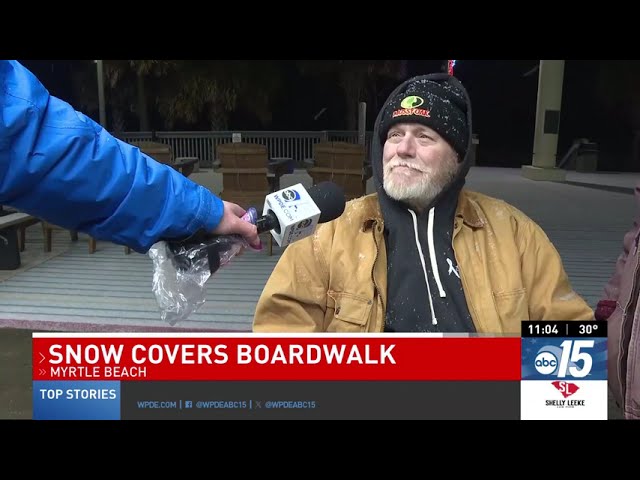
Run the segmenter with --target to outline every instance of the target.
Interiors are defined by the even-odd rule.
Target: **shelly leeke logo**
[[[402,100],[400,107],[405,109],[416,108],[424,104],[424,99],[418,96],[409,96]]]
[[[563,396],[565,398],[566,398],[574,394],[578,391],[579,387],[574,383],[563,381],[553,381],[552,384]]]

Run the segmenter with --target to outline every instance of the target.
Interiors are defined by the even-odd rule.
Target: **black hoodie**
[[[472,138],[471,105],[467,92],[458,80],[446,74],[432,74],[412,78],[397,87],[389,96],[376,120],[371,148],[371,153],[374,181],[384,219],[388,269],[387,306],[385,328],[386,332],[474,332],[475,328],[466,302],[452,245],[455,216],[459,193],[464,185],[469,168],[469,153]],[[389,197],[383,187],[383,168],[382,164],[383,142],[379,137],[383,116],[390,102],[410,84],[421,80],[429,80],[437,82],[449,82],[465,95],[467,109],[468,139],[466,152],[457,175],[419,215],[407,205]]]

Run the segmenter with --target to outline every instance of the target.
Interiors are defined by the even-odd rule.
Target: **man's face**
[[[430,128],[423,125],[415,124],[397,124],[391,127],[388,133],[383,152],[383,164],[384,172],[383,185],[386,192],[390,197],[407,203],[420,209],[428,204],[453,178],[459,169],[458,156],[451,146],[443,138]]]

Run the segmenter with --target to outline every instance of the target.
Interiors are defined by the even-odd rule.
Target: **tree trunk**
[[[345,96],[346,104],[346,130],[353,131],[357,130],[358,105],[361,99],[362,86],[366,83],[366,78],[355,75],[350,75],[348,74],[343,77],[341,84]]]
[[[371,76],[369,80],[368,101],[367,109],[368,111],[367,117],[374,119],[374,123],[377,117],[380,106],[379,95],[378,80],[376,76]]]
[[[118,108],[114,107],[112,110],[112,130],[116,133],[122,133],[125,129],[125,119],[122,111]]]
[[[348,95],[347,98],[347,112],[346,125],[348,131],[352,131],[357,130],[357,125],[358,107],[359,101],[357,96],[355,97]]]
[[[216,105],[214,102],[209,109],[209,121],[210,127],[212,131],[227,131],[227,115],[225,110],[222,105]]]
[[[147,102],[146,93],[144,82],[144,76],[138,72],[137,75],[137,94],[138,112],[140,124],[139,130],[146,132],[151,130],[147,106]]]

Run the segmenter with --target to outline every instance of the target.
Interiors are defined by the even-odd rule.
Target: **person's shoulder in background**
[[[629,255],[635,255],[638,247],[638,237],[640,233],[640,180],[635,187],[634,196],[636,203],[636,212],[631,227],[626,233],[623,238],[623,248],[616,262],[613,274],[607,283],[604,288],[604,295],[598,303],[596,309],[596,319],[601,320],[607,320],[616,308],[616,303],[619,297],[622,279]]]

